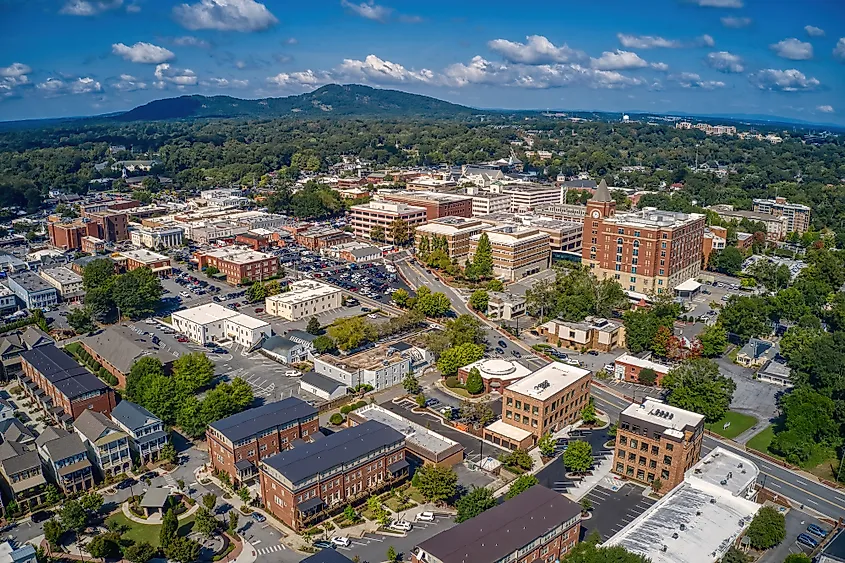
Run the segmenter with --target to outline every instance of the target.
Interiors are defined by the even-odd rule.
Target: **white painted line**
[[[257,545],[263,542],[259,539],[258,539],[251,542],[253,546]]]

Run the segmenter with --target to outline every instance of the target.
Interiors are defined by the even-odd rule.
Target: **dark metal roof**
[[[414,348],[413,346],[405,342],[401,341],[390,344],[389,348],[392,348],[398,352],[403,352]]]
[[[265,350],[286,352],[302,346],[303,345],[281,336],[275,335],[266,339],[265,339],[261,346]]]
[[[822,554],[822,555],[835,561],[840,561],[845,562],[845,530],[841,530],[838,534],[832,541],[828,543]]]
[[[420,543],[419,548],[429,553],[444,563],[489,563],[500,559],[525,546],[554,528],[576,517],[581,510],[579,505],[541,485],[535,485],[515,497],[468,520]]]
[[[399,432],[377,421],[368,421],[357,426],[340,431],[316,442],[308,443],[266,458],[262,462],[282,475],[295,484],[344,463],[347,463],[395,443],[404,441],[404,436]]]
[[[281,401],[263,405],[259,407],[250,409],[210,424],[210,427],[223,435],[233,443],[276,426],[282,426],[299,419],[316,416],[317,410],[312,406],[298,398],[290,397]]]
[[[312,342],[318,337],[305,331],[300,330],[296,329],[291,329],[293,330],[288,330],[286,334],[288,338],[292,339],[296,338],[305,341]]]
[[[235,467],[239,470],[242,471],[252,468],[254,468],[254,464],[251,461],[247,460],[240,460],[235,463]]]
[[[167,438],[168,433],[164,431],[158,431],[153,433],[142,436],[134,439],[136,443],[140,446],[146,444],[150,442],[154,442],[163,437]]]
[[[331,394],[340,387],[345,387],[346,385],[334,379],[312,371],[313,372],[307,372],[302,376],[301,381],[312,386]]]
[[[409,467],[409,463],[403,458],[403,459],[393,463],[387,466],[387,470],[391,473],[394,474],[400,471],[405,468]]]
[[[350,559],[346,557],[335,549],[323,549],[301,561],[301,563],[352,563]]]
[[[303,512],[307,512],[316,508],[320,507],[324,504],[322,498],[317,497],[306,500],[297,505],[297,509]]]
[[[54,385],[57,389],[71,400],[81,395],[91,392],[105,390],[107,386],[68,355],[54,345],[43,345],[24,352],[20,356],[34,367],[37,371]]]

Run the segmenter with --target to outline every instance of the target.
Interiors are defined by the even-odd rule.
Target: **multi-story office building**
[[[110,414],[111,420],[130,437],[130,448],[144,464],[157,461],[161,450],[169,441],[169,436],[165,429],[164,422],[142,406],[123,399]]]
[[[74,428],[88,451],[90,458],[102,477],[116,476],[128,472],[131,468],[132,463],[130,449],[130,437],[107,416],[101,413],[93,411],[84,411],[74,422]]]
[[[94,485],[92,465],[87,455],[87,451],[79,436],[75,433],[70,433],[59,427],[48,426],[36,440],[37,450],[43,461],[48,473],[66,495],[91,489]]]
[[[245,348],[250,349],[263,339],[271,336],[272,331],[268,322],[232,310],[215,303],[206,304],[175,312],[171,315],[173,328],[199,344],[204,345],[208,343],[228,339]]]
[[[482,235],[486,234],[492,244],[492,255],[494,275],[509,281],[516,281],[527,276],[549,268],[551,251],[549,234],[540,232],[537,228],[506,225],[484,228],[482,233],[470,236],[470,251],[467,259],[472,260],[477,249],[478,243]]]
[[[535,211],[536,215],[543,217],[581,224],[583,224],[586,215],[587,209],[585,205],[571,204],[564,204],[551,204],[538,207]]]
[[[108,242],[117,242],[129,239],[128,228],[128,217],[126,213],[117,211],[107,210],[93,212],[83,212],[84,217],[97,226],[97,233],[94,235]]]
[[[531,227],[549,235],[549,243],[552,251],[580,252],[583,234],[583,223],[578,223],[553,219],[545,217],[538,217],[533,214],[520,214],[501,212],[484,215],[479,215],[476,219],[494,225],[520,225],[526,227]]]
[[[307,318],[342,307],[342,292],[339,288],[314,280],[298,280],[289,284],[290,291],[270,296],[265,299],[265,309],[268,314],[281,317],[291,321]]]
[[[116,404],[114,391],[68,355],[51,343],[30,349],[21,353],[21,372],[18,378],[24,391],[30,399],[34,400],[37,406],[58,425],[69,425],[84,412],[89,411],[109,414]]]
[[[511,207],[512,198],[510,194],[506,194],[486,192],[481,191],[477,188],[468,188],[468,197],[472,197],[472,216],[488,215],[492,213],[509,212]]]
[[[81,250],[83,246],[83,238],[90,236],[99,238],[99,230],[97,225],[88,221],[78,220],[68,222],[62,222],[56,221],[47,223],[47,229],[51,245],[62,250]]]
[[[410,230],[426,222],[427,209],[423,207],[384,201],[373,201],[367,204],[352,206],[350,210],[350,220],[355,236],[373,240],[373,234],[379,229],[383,230],[384,241],[391,243],[395,242],[391,226],[396,221],[401,220],[405,222]]]
[[[241,283],[245,280],[252,282],[265,280],[279,273],[279,258],[273,255],[255,251],[245,246],[231,246],[212,250],[196,252],[195,254],[200,270],[213,265],[226,276],[227,283],[236,285]]]
[[[674,287],[689,279],[696,277],[701,269],[705,216],[700,214],[689,214],[661,211],[650,208],[630,213],[616,213],[616,204],[610,195],[606,183],[602,180],[593,198],[587,202],[588,215],[584,224],[582,251],[582,261],[598,279],[611,278],[617,280],[625,290],[642,294],[672,292]]]
[[[24,307],[28,309],[43,309],[47,307],[55,306],[58,302],[58,293],[55,287],[49,284],[37,274],[31,271],[22,271],[9,277],[9,288],[18,298]]]
[[[426,217],[428,221],[443,217],[472,217],[472,200],[470,196],[433,192],[379,190],[377,197],[385,201],[401,203],[426,209]]]
[[[703,266],[709,263],[710,257],[714,252],[718,252],[725,249],[727,245],[727,228],[711,226],[706,228],[703,236],[702,259]]]
[[[411,554],[411,563],[524,563],[528,562],[551,563],[564,559],[567,553],[579,542],[581,510],[578,504],[541,485],[535,485],[513,498],[495,506],[474,517],[429,538],[415,546]]]
[[[777,197],[773,200],[769,199],[753,199],[753,211],[770,215],[786,218],[786,227],[788,233],[803,233],[810,229],[811,208],[807,206],[798,204],[790,204],[784,197]]]
[[[65,267],[59,267],[39,271],[42,279],[57,290],[63,301],[69,302],[78,301],[84,296],[82,276]]]
[[[169,248],[183,246],[184,229],[179,226],[161,226],[155,227],[139,225],[133,225],[129,231],[130,239],[133,246],[151,249]]]
[[[145,249],[133,250],[123,251],[113,257],[118,265],[123,267],[126,271],[130,271],[147,266],[155,275],[164,276],[171,274],[172,269],[170,257]]]
[[[320,374],[331,378],[349,387],[356,387],[362,384],[367,384],[378,390],[397,385],[410,373],[418,373],[433,363],[433,357],[428,351],[404,342],[393,342],[364,350],[360,352],[341,357],[325,354],[314,357],[314,371]]]
[[[334,510],[388,487],[393,486],[408,476],[409,464],[406,458],[405,435],[373,419],[326,437],[262,459],[259,463],[261,495],[265,508],[286,525],[297,531],[308,528]]]
[[[495,185],[491,186],[490,191],[494,193],[499,193],[511,196],[511,212],[529,212],[539,207],[550,204],[557,204],[562,203],[562,191],[560,187],[554,185],[523,183],[515,184]]]
[[[473,218],[455,217],[442,217],[418,226],[415,233],[415,247],[418,254],[429,252],[439,249],[445,251],[450,259],[462,264],[470,253],[470,238],[479,233],[490,224]]]
[[[704,416],[648,398],[641,404],[632,404],[620,414],[616,438],[613,472],[630,479],[649,484],[657,478],[662,484],[658,492],[664,493],[672,489],[683,480],[685,472],[699,461],[704,430]]]
[[[720,218],[737,223],[744,219],[753,222],[762,224],[766,233],[766,239],[774,242],[779,241],[784,239],[789,230],[787,217],[755,211],[737,210],[731,205],[725,204],[717,204],[707,208],[717,214]]]
[[[258,475],[258,465],[260,460],[289,448],[295,440],[311,440],[310,436],[319,432],[319,423],[317,410],[306,402],[294,397],[290,397],[277,402],[268,403],[259,407],[250,409],[210,424],[206,433],[209,449],[210,461],[213,471],[227,474],[234,485],[251,483]]]
[[[470,372],[474,369],[478,370],[483,382],[485,393],[500,392],[509,385],[532,374],[531,369],[514,360],[510,360],[499,358],[484,358],[458,369],[457,376],[460,383],[465,384]]]

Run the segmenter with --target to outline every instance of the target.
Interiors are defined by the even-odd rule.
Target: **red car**
[[[257,308],[253,311],[256,313],[261,313],[265,310],[262,308]]]
[[[184,336],[179,336],[178,338],[177,336],[177,341],[181,343],[186,343],[188,342],[188,338]]]

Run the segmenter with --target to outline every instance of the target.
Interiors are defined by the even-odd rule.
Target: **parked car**
[[[582,363],[578,360],[573,358],[566,358],[564,361],[566,364],[574,366],[580,366],[581,364]]]
[[[813,548],[817,547],[819,542],[814,538],[806,533],[802,533],[798,535],[797,540],[798,543]]]
[[[390,529],[406,532],[411,531],[412,527],[411,523],[403,520],[394,520],[389,526]]]
[[[296,377],[302,375],[298,370],[286,370],[283,374],[287,377]]]
[[[45,510],[36,512],[31,515],[31,521],[34,523],[38,523],[43,522],[49,519],[53,516],[53,512],[48,510]]]
[[[145,320],[144,322],[149,325],[155,325],[156,323],[155,319],[151,317],[146,319]]]
[[[827,536],[828,532],[822,528],[815,524],[811,524],[807,527],[807,531],[816,536],[823,538]]]
[[[367,313],[371,312],[371,309],[367,307],[361,307],[361,311],[365,313]]]
[[[189,340],[187,337],[183,336],[178,336],[177,338],[177,342],[183,343],[187,343]]]
[[[504,354],[504,350],[502,348],[498,347],[496,347],[495,350],[496,353],[502,355],[500,354]]]
[[[345,547],[349,547],[351,544],[351,540],[347,537],[341,536],[331,538],[331,543],[336,546]]]
[[[322,540],[318,540],[313,543],[313,547],[314,547],[318,549],[334,549],[335,545],[331,542]]]
[[[433,407],[440,404],[439,400],[435,398],[430,398],[425,401],[425,406],[428,407]]]
[[[415,518],[417,521],[428,522],[435,522],[435,516],[433,512],[428,511],[424,511],[417,514]]]
[[[519,358],[521,357],[521,353],[517,350],[512,350],[511,352],[513,356]]]
[[[265,310],[264,309],[259,307],[260,308],[255,308],[254,311],[256,313],[261,313]]]
[[[502,348],[506,348],[507,347],[507,343],[503,340],[499,340],[498,342],[498,346]]]
[[[599,352],[595,350],[591,350],[587,352],[589,354],[587,355],[595,356],[599,356]]]
[[[261,514],[257,512],[253,512],[251,515],[252,519],[260,523],[266,521],[266,517]]]
[[[134,479],[129,478],[120,482],[117,486],[118,489],[125,489],[137,483]]]

